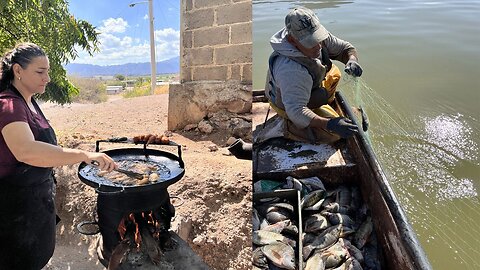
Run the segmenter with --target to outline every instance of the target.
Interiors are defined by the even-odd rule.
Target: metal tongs
[[[132,171],[119,168],[117,169],[115,169],[113,170],[124,174],[132,178],[138,179],[140,180],[144,178],[144,176],[143,174]],[[91,164],[97,166],[98,166],[98,162],[96,161],[92,161]]]
[[[120,169],[113,169],[116,171],[124,174],[132,178],[135,178],[141,180],[145,177],[144,176],[143,174],[131,171],[122,169],[118,168]]]

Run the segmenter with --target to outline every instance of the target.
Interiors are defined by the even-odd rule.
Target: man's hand
[[[358,128],[350,119],[342,117],[339,117],[331,119],[327,122],[326,129],[337,134],[341,137],[343,138],[347,138],[352,136],[356,133],[358,132]]]
[[[356,60],[352,59],[350,59],[347,63],[344,70],[346,73],[355,77],[359,77],[361,76],[363,71],[361,67]]]

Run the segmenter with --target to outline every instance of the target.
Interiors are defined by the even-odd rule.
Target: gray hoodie
[[[270,43],[274,51],[278,52],[280,55],[276,57],[272,65],[273,84],[280,89],[282,102],[289,119],[299,128],[306,128],[310,123],[316,114],[307,107],[314,82],[306,67],[290,58],[301,57],[307,58],[295,46],[288,42],[287,37],[287,32],[284,28],[272,36]],[[338,60],[346,64],[351,54],[356,54],[355,48],[350,43],[337,38],[329,32],[329,37],[322,42],[322,50],[327,49],[329,57],[334,60]],[[322,61],[321,53],[319,57],[313,60],[317,61]],[[320,81],[324,79],[323,76]]]

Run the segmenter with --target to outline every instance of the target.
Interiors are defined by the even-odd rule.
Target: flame
[[[139,248],[142,241],[139,222],[136,221],[135,217],[143,219],[143,223],[151,226],[156,230],[152,232],[154,236],[158,237],[159,233],[157,231],[159,224],[154,218],[153,211],[143,212],[139,214],[135,215],[134,213],[130,213],[127,217],[123,217],[117,229],[119,233],[121,240],[124,240],[127,233],[127,227],[133,224],[135,225],[134,240],[137,248]]]
[[[123,240],[125,238],[126,230],[125,222],[125,218],[122,218],[122,219],[119,225],[117,230],[119,233],[121,240]]]
[[[139,229],[139,224],[135,221],[135,217],[133,213],[132,212],[129,216],[129,218],[135,225],[135,233],[134,238],[137,248],[141,247],[140,246],[141,240],[142,242],[141,237]]]

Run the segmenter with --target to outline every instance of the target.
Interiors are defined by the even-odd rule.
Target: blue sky
[[[81,63],[101,65],[115,65],[127,63],[150,62],[150,45],[149,36],[148,3],[141,0],[137,1],[125,0],[69,0],[69,7],[70,13],[78,19],[82,19],[87,21],[97,28],[99,32],[100,51],[91,57],[85,52],[79,50],[79,57],[71,63]],[[156,62],[179,56],[180,0],[153,0],[154,21],[156,52]],[[128,5],[132,3],[139,3],[132,7]]]

